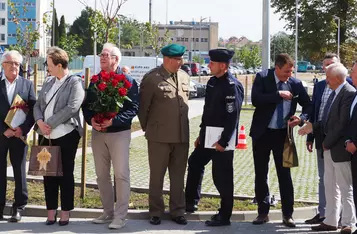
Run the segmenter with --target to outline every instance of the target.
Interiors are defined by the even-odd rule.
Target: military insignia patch
[[[234,110],[234,104],[235,103],[231,102],[226,104],[226,108],[228,113],[232,113]]]

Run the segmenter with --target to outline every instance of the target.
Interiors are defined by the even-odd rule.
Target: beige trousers
[[[129,158],[129,148],[131,137],[131,131],[129,130],[112,133],[103,133],[93,130],[92,131],[92,147],[98,186],[100,193],[100,197],[103,205],[103,209],[106,214],[123,219],[125,218],[127,214],[130,195],[130,181]],[[114,192],[110,172],[112,162],[113,165],[116,188],[116,204],[114,209]]]
[[[149,200],[149,210],[150,216],[156,216],[161,217],[165,209],[163,198],[163,186],[164,178],[167,168],[169,169],[170,187],[170,196],[169,207],[171,216],[174,218],[178,216],[183,216],[185,209],[184,182],[184,177],[186,169],[189,149],[189,143],[163,143],[148,141],[149,164],[150,168]]]

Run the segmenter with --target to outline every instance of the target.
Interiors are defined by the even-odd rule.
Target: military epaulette
[[[148,75],[156,71],[158,71],[158,67],[154,68],[153,68],[146,73]]]

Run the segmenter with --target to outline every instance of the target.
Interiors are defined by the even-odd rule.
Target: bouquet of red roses
[[[89,91],[95,94],[96,98],[95,98],[88,108],[96,113],[94,118],[97,123],[102,123],[107,120],[114,118],[122,107],[125,100],[131,101],[127,94],[132,85],[126,78],[125,74],[117,74],[114,72],[108,72],[102,71],[97,75],[93,75],[91,79],[92,84],[89,88]]]

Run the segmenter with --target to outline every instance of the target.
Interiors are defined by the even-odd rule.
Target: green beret
[[[161,52],[163,56],[176,57],[180,57],[185,53],[186,49],[186,47],[178,44],[169,44],[161,49]]]

